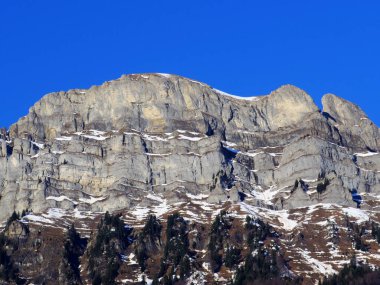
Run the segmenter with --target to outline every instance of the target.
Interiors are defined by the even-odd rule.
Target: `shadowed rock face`
[[[356,205],[352,198],[352,191],[369,193],[367,199],[380,193],[380,157],[377,153],[380,148],[380,131],[357,106],[329,93],[323,97],[323,114],[318,109],[311,97],[297,87],[286,84],[268,95],[247,99],[234,97],[212,88],[206,84],[177,76],[162,74],[134,74],[84,90],[73,90],[48,94],[30,108],[29,114],[12,125],[8,133],[1,132],[0,157],[0,218],[7,217],[13,210],[32,209],[36,212],[52,207],[99,211],[114,210],[157,203],[148,194],[155,192],[174,202],[180,200],[181,193],[206,194],[210,202],[240,199],[239,191],[252,196],[258,205],[275,208],[291,208],[325,202],[332,202],[344,205]],[[322,191],[315,190],[326,178],[330,182]]]

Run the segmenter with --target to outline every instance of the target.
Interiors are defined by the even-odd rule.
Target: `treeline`
[[[9,283],[22,284],[26,284],[26,279],[22,277],[19,271],[12,258],[12,253],[18,249],[18,245],[17,241],[12,240],[5,234],[9,229],[12,223],[19,221],[21,217],[19,213],[14,212],[11,216],[7,221],[3,232],[0,233],[0,280]],[[19,225],[24,229],[27,234],[29,233],[29,228],[23,224]]]
[[[233,273],[233,278],[226,283],[233,285],[262,284],[301,284],[302,280],[294,277],[289,270],[280,248],[279,235],[273,227],[259,219],[247,216],[242,229],[241,222],[222,210],[214,219],[208,230],[204,225],[189,222],[176,212],[168,215],[165,223],[153,215],[148,216],[142,229],[134,230],[122,220],[121,214],[112,215],[107,212],[100,220],[96,229],[89,239],[82,238],[73,225],[66,232],[61,253],[59,267],[59,284],[82,284],[90,282],[95,285],[120,283],[120,276],[136,275],[136,270],[141,271],[142,285],[149,275],[153,285],[185,284],[193,273],[203,271],[207,266],[211,271],[206,274],[207,282],[217,274]],[[365,265],[359,265],[354,258],[350,264],[346,265],[339,273],[318,282],[322,285],[343,284],[380,284],[380,272]],[[14,261],[12,253],[17,249],[17,244],[8,237],[4,232],[0,234],[0,280],[8,283],[25,284],[27,280],[21,276],[18,263]],[[380,243],[380,225],[368,222],[360,226],[347,220],[346,225],[355,250],[368,251],[368,247],[363,236],[370,235]],[[6,228],[13,228],[16,222],[22,224],[21,215],[14,213],[6,224]],[[332,239],[339,238],[339,231],[333,223],[331,224]],[[25,233],[29,233],[29,229],[25,229]]]
[[[279,236],[278,234],[269,224],[265,223],[259,219],[253,219],[247,215],[246,219],[245,228],[247,232],[247,243],[248,251],[244,259],[243,265],[238,267],[232,285],[259,284],[301,284],[302,280],[300,279],[292,279],[284,273],[287,271],[286,263],[282,257],[278,243],[276,241]]]
[[[60,266],[64,276],[61,281],[62,283],[73,284],[73,285],[82,284],[79,267],[80,267],[80,257],[84,254],[87,244],[87,239],[81,238],[79,234],[73,225],[67,230],[66,240],[64,244],[64,249],[62,258]]]
[[[83,284],[89,282],[94,285],[109,284],[116,284],[121,281],[117,278],[135,270],[135,265],[128,265],[130,258],[136,258],[138,268],[142,273],[143,279],[140,283],[145,284],[144,278],[150,276],[153,285],[185,284],[187,279],[195,272],[202,271],[203,261],[211,265],[211,274],[220,272],[224,268],[236,272],[234,279],[230,280],[230,284],[254,284],[251,282],[274,281],[285,281],[280,277],[284,264],[276,240],[279,236],[272,227],[260,220],[247,217],[243,232],[240,227],[240,221],[234,224],[234,218],[223,210],[215,217],[208,232],[204,225],[191,224],[178,213],[173,213],[167,216],[165,229],[160,220],[153,215],[148,216],[144,227],[137,231],[126,225],[119,214],[112,215],[107,212],[100,220],[95,231],[89,239],[81,237],[73,224],[67,230],[62,245],[62,250],[59,256],[58,268],[52,268],[57,274],[59,284]],[[12,241],[2,232],[0,236],[0,280],[10,283],[22,284],[26,283],[26,279],[22,278],[18,266],[12,259]],[[25,226],[21,219],[27,212],[20,214],[14,213],[6,224],[6,228],[15,223]],[[189,237],[190,232],[193,232],[191,243]],[[24,230],[29,234],[29,228]]]
[[[373,269],[369,266],[365,264],[361,265],[358,265],[355,257],[353,257],[349,264],[345,265],[343,269],[337,274],[335,274],[329,277],[324,279],[323,281],[319,281],[319,285],[376,285],[380,284],[380,269]]]
[[[115,280],[119,273],[119,270],[123,262],[122,257],[123,254],[127,248],[132,242],[132,228],[128,227],[121,218],[121,214],[112,215],[107,212],[104,217],[99,222],[96,235],[89,245],[87,250],[88,264],[88,271],[93,285],[107,284],[111,285],[116,284]]]

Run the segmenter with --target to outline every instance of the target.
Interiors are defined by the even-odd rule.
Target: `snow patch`
[[[63,218],[61,217],[65,216],[66,212],[65,210],[58,208],[49,208],[47,214],[42,214],[43,217],[48,218]]]
[[[365,153],[354,153],[355,156],[360,157],[367,157],[372,156],[380,154],[376,152],[367,152]]]
[[[344,213],[348,215],[349,217],[353,217],[353,218],[357,219],[357,223],[360,223],[365,222],[369,220],[369,217],[367,213],[362,210],[358,208],[354,208],[350,207],[348,208],[344,208],[342,209]]]
[[[167,78],[170,78],[171,76],[171,74],[161,73],[157,73],[157,74]]]
[[[314,179],[303,179],[301,180],[307,183],[313,183],[318,181],[318,178]]]
[[[213,92],[214,91],[219,94],[225,96],[231,97],[236,99],[250,101],[256,101],[260,100],[260,97],[255,96],[249,97],[244,97],[230,94],[220,90],[213,88]]]
[[[264,201],[265,203],[270,205],[273,204],[271,201],[279,192],[279,191],[275,186],[271,186],[270,188],[264,191],[256,191],[256,189],[258,189],[260,188],[255,188],[255,190],[250,191],[252,192],[251,193],[256,199]]]
[[[158,217],[159,217],[166,213],[170,210],[170,206],[168,205],[166,200],[163,200],[161,204],[152,207],[152,212]]]
[[[232,142],[224,141],[222,141],[223,144],[228,147],[233,147],[237,146],[237,144]]]
[[[72,137],[66,136],[61,136],[63,137],[59,137],[55,138],[55,140],[62,141],[71,141],[72,139]]]
[[[311,257],[309,252],[301,249],[299,249],[300,251],[301,256],[303,257],[307,264],[308,264],[312,267],[314,272],[318,272],[326,276],[327,275],[331,275],[337,272],[332,268],[332,266],[328,264],[326,264],[324,263],[312,257]]]
[[[130,213],[139,220],[144,220],[149,214],[153,214],[159,217],[166,213],[170,210],[170,206],[168,205],[166,200],[162,199],[161,200],[159,205],[148,206],[142,207],[144,206],[138,206]],[[157,196],[152,195],[151,198],[157,198]]]
[[[61,201],[67,200],[71,202],[76,203],[71,199],[66,196],[62,195],[60,196],[50,196],[46,197],[46,200],[53,200],[59,202],[63,202]]]
[[[90,139],[99,140],[97,141],[102,141],[107,139],[107,137],[100,136],[86,135],[81,135],[84,137]]]
[[[298,224],[297,222],[293,220],[288,218],[290,214],[284,211],[279,211],[278,214],[278,220],[283,224],[283,228],[286,230],[290,231],[294,229]]]
[[[138,264],[136,260],[135,255],[134,253],[130,253],[128,257],[127,256],[128,260],[128,264],[130,265],[134,265]]]
[[[36,146],[40,149],[44,149],[44,144],[43,143],[39,143],[32,141],[31,142],[32,144]]]
[[[154,141],[168,141],[168,139],[162,138],[158,136],[151,135],[145,134],[142,135],[142,136],[145,140]]]
[[[38,222],[43,223],[52,224],[55,222],[47,218],[41,217],[43,216],[38,216],[33,214],[29,214],[25,216],[24,217],[23,219],[27,221]]]
[[[162,202],[161,203],[165,201],[160,197],[158,195],[154,195],[150,193],[146,196],[149,200],[150,199],[158,202]]]
[[[142,219],[146,218],[150,211],[148,207],[141,207],[139,206],[137,207],[130,213],[134,216],[139,220],[144,220]]]
[[[76,132],[75,135],[81,136],[87,138],[100,141],[106,140],[109,137],[105,137],[104,134],[107,132],[96,130],[87,130],[89,131],[81,132]]]
[[[203,194],[193,195],[189,193],[185,193],[187,194],[185,195],[191,199],[196,200],[201,200],[209,197],[209,195]]]
[[[331,209],[335,207],[332,204],[328,203],[320,203],[318,204],[317,204],[307,207],[308,209],[306,213],[308,215],[309,215],[316,211],[320,208],[325,210],[327,209]],[[336,207],[340,207],[341,206],[335,205]]]
[[[254,217],[263,217],[269,220],[273,220],[273,218],[277,218],[278,221],[282,224],[281,228],[287,231],[292,231],[296,226],[297,228],[298,222],[289,218],[289,214],[287,210],[283,210],[279,211],[256,207],[248,204],[244,202],[240,202],[240,206],[242,210],[246,212],[250,215]]]
[[[198,141],[199,141],[205,137],[191,137],[180,134],[178,138],[178,139],[183,140]]]
[[[87,204],[93,204],[97,202],[102,201],[106,199],[107,199],[107,197],[99,196],[101,197],[96,197],[90,196],[90,198],[79,198],[79,201]]]
[[[144,153],[148,156],[169,156],[173,154],[171,153],[161,154],[149,153]]]

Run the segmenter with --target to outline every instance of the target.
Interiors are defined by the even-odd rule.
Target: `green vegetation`
[[[323,182],[319,182],[317,185],[317,190],[318,194],[320,194],[324,192],[327,188],[327,187],[330,183],[328,179],[326,178],[324,178]]]
[[[14,281],[18,284],[22,284],[21,281],[18,276],[18,269],[14,266],[13,262],[7,252],[6,247],[6,246],[8,242],[7,238],[5,237],[3,233],[1,233],[0,236],[0,280],[3,280],[7,282]]]
[[[180,275],[180,279],[184,279],[190,275],[191,271],[191,264],[190,257],[192,254],[189,249],[188,228],[187,222],[177,213],[168,216],[167,220],[166,239],[163,256],[160,265],[160,270],[157,277],[153,282],[154,284],[158,282],[158,277],[163,277],[163,284],[173,284],[178,281],[175,275]]]
[[[294,186],[293,189],[294,191],[297,187],[298,188],[299,183],[298,180],[295,180]]]
[[[75,229],[74,225],[72,225],[68,230],[64,247],[63,259],[62,260],[63,271],[66,277],[67,282],[70,284],[82,284],[79,268],[80,262],[79,257],[83,255],[87,245],[87,240],[80,237],[79,233]]]
[[[301,179],[296,179],[293,188],[291,189],[291,193],[292,193],[300,186],[303,191],[306,192],[308,191],[309,187],[310,186]]]
[[[352,222],[350,222],[347,215],[346,214],[345,220],[346,218],[346,223],[348,230],[349,235],[356,250],[367,251],[369,250],[369,245],[364,242],[362,238],[362,237],[366,232],[366,228],[364,224],[364,226],[360,226],[356,223]]]
[[[223,250],[224,246],[223,242],[226,235],[228,235],[228,231],[231,227],[231,223],[227,215],[226,211],[221,211],[216,217],[211,227],[210,240],[208,247],[210,254],[211,261],[211,265],[213,272],[218,272],[223,264]]]
[[[156,245],[161,243],[161,236],[162,226],[160,221],[154,215],[150,215],[148,218],[146,223],[142,231],[138,234],[136,242],[135,251],[136,256],[137,260],[142,272],[144,272],[146,268],[146,261],[148,258],[150,253],[153,253],[157,251]]]
[[[241,249],[233,246],[227,246],[227,248],[225,256],[225,261],[224,259],[225,266],[231,269],[235,267],[240,263],[241,259]]]
[[[4,231],[0,235],[0,280],[11,283],[21,284],[25,284],[26,280],[20,277],[18,268],[15,265],[11,257],[13,251],[18,249],[18,244],[7,237],[4,232],[8,230],[9,226],[14,222],[19,220],[21,216],[17,213],[15,211],[7,221]],[[22,228],[28,233],[29,228],[25,225],[21,224]]]
[[[277,237],[278,235],[268,224],[259,219],[253,219],[249,216],[246,217],[246,222],[245,227],[248,232],[247,241],[249,247],[251,251],[256,249],[262,246],[263,245],[263,241],[268,237]]]
[[[265,242],[268,237],[276,238],[278,235],[270,226],[259,219],[252,219],[249,215],[246,218],[246,223],[245,227],[248,232],[247,235],[247,244],[250,250],[244,260],[244,265],[237,268],[235,277],[232,283],[235,285],[254,284],[284,284],[285,281],[280,278],[279,262],[280,258],[278,245],[272,240],[269,249],[265,246]]]
[[[376,239],[377,243],[379,243],[380,245],[380,228],[378,224],[374,222],[373,221],[371,225],[372,229],[372,237]]]
[[[115,280],[122,262],[121,255],[125,251],[132,241],[130,236],[132,229],[125,225],[124,221],[120,218],[122,214],[115,215],[111,215],[107,212],[98,225],[98,230],[94,244],[90,245],[88,252],[89,260],[88,271],[94,285],[107,284],[115,284]]]
[[[300,284],[301,279],[295,279],[288,267],[289,259],[285,258],[280,246],[279,234],[267,223],[257,218],[246,217],[244,227],[240,220],[234,218],[222,210],[209,225],[190,223],[177,213],[168,216],[166,226],[154,215],[148,216],[143,227],[132,235],[132,229],[125,224],[119,215],[112,215],[107,212],[99,222],[86,250],[87,241],[80,236],[73,225],[67,230],[63,250],[58,253],[59,268],[52,268],[49,276],[58,276],[63,283],[81,285],[80,258],[84,253],[83,264],[89,264],[84,274],[93,285],[116,284],[119,273],[128,278],[131,273],[134,279],[139,270],[136,264],[122,264],[130,253],[134,252],[139,266],[147,280],[154,278],[152,284],[185,284],[187,278],[194,273],[194,282],[210,281],[214,272],[220,272],[218,276],[224,278],[233,272],[229,285],[265,284]],[[18,213],[14,212],[7,222],[8,231],[0,234],[0,280],[6,284],[26,284],[20,276],[27,270],[20,261],[25,245],[29,245],[31,241],[18,234],[23,224]],[[380,272],[365,265],[359,266],[354,259],[345,267],[340,272],[319,282],[324,285],[339,284],[380,284]],[[366,240],[373,237],[380,245],[380,225],[375,222],[366,222],[359,224],[350,221],[346,214],[345,226],[354,249],[364,251],[370,250]],[[338,245],[345,235],[340,236],[340,230],[334,220],[328,219],[328,242]],[[206,276],[196,275],[196,271],[202,271],[206,263],[212,274]],[[303,233],[299,231],[291,237],[299,242],[304,238]],[[44,232],[37,237],[45,240],[51,237]],[[196,245],[190,248],[189,241]],[[140,284],[146,284],[144,277]],[[133,248],[129,247],[133,240]],[[41,279],[35,279],[35,284]]]
[[[324,280],[319,282],[319,284],[324,285],[374,285],[380,283],[380,271],[377,269],[373,270],[367,265],[360,265],[362,266],[357,265],[356,259],[357,258],[353,257],[348,265],[345,265],[343,269],[339,273],[324,279]]]
[[[259,285],[264,280],[279,279],[279,271],[277,263],[278,252],[274,250],[270,251],[264,248],[257,250],[257,254],[253,255],[250,253],[245,257],[244,264],[237,269],[234,281],[233,282],[234,285],[252,284],[256,281]]]
[[[187,224],[183,218],[177,213],[169,216],[167,221],[166,242],[164,253],[164,258],[173,262],[176,267],[179,264],[184,256],[188,253],[189,249],[189,242],[187,234]]]

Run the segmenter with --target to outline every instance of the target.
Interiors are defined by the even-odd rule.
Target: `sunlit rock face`
[[[380,193],[380,135],[378,127],[374,125],[359,107],[334,95],[325,95],[322,100],[324,110],[320,111],[309,95],[297,87],[285,85],[265,96],[242,98],[224,93],[206,84],[178,76],[163,74],[133,74],[87,89],[78,89],[48,94],[30,108],[29,113],[12,126],[8,132],[2,131],[0,142],[0,218],[4,219],[15,210],[32,209],[37,213],[53,207],[71,210],[111,211],[142,206],[150,206],[160,202],[153,195],[159,195],[171,203],[180,202],[184,194],[205,195],[210,203],[240,200],[250,196],[252,204],[273,209],[287,209],[322,203],[336,203],[341,205],[369,207]],[[360,199],[352,193],[359,193]]]

